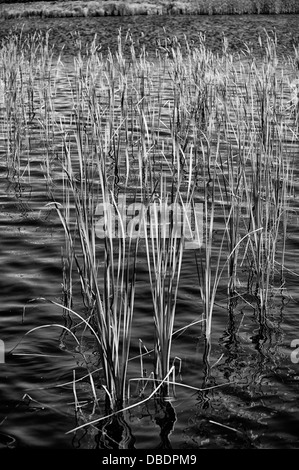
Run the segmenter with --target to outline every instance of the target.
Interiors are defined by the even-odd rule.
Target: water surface
[[[288,230],[286,265],[288,269],[285,290],[274,295],[270,313],[272,328],[262,329],[256,311],[245,304],[236,305],[228,315],[224,288],[220,287],[213,319],[213,344],[210,359],[211,370],[205,362],[205,345],[200,324],[194,325],[174,340],[173,355],[180,358],[182,382],[204,389],[214,387],[207,391],[195,392],[177,387],[175,399],[167,404],[150,401],[125,414],[125,419],[114,432],[126,447],[140,449],[170,448],[179,449],[220,448],[299,448],[298,433],[299,411],[298,403],[299,365],[291,361],[291,341],[299,336],[297,317],[298,303],[298,196],[299,166],[295,161],[293,211]],[[0,446],[56,448],[106,448],[113,445],[106,442],[101,428],[80,431],[75,435],[65,433],[87,418],[92,419],[92,390],[88,377],[76,385],[77,398],[86,402],[86,416],[75,415],[74,408],[75,398],[73,380],[86,376],[85,362],[69,337],[63,335],[62,325],[66,324],[60,308],[38,298],[61,302],[61,249],[63,234],[56,212],[46,207],[48,190],[43,174],[45,148],[36,134],[30,184],[7,178],[5,145],[2,139],[0,146],[0,221],[1,301],[0,306],[1,336],[6,348],[5,364],[0,364],[0,417],[1,427]],[[230,50],[240,51],[246,42],[259,56],[258,35],[276,31],[279,57],[292,52],[294,46],[298,46],[299,15],[261,16],[167,17],[138,17],[6,20],[1,23],[1,39],[11,31],[23,31],[24,35],[35,30],[50,30],[50,40],[58,54],[63,44],[65,61],[71,63],[71,56],[77,49],[72,37],[77,30],[84,44],[91,41],[95,32],[104,52],[116,50],[118,29],[130,29],[140,46],[146,45],[152,55],[164,32],[196,42],[201,33],[206,34],[207,44],[215,52],[221,52],[224,34],[228,37]],[[201,318],[201,306],[194,257],[187,253],[182,275],[175,330]],[[143,299],[150,299],[144,259],[140,259],[136,296],[136,318],[132,340],[132,357],[139,354],[139,338],[149,350],[153,343],[153,330],[151,304]],[[57,86],[57,104],[61,113],[67,115],[70,91],[63,74]],[[92,338],[86,336],[86,349],[90,366],[96,368],[98,359]],[[53,184],[59,198],[61,190],[61,175],[58,170]],[[131,361],[130,372],[132,377],[140,374],[138,361]],[[139,389],[132,384],[132,398],[137,399]],[[75,286],[77,302],[80,306],[80,286]],[[150,355],[145,361],[145,369],[151,370]],[[28,334],[29,329],[52,324]]]

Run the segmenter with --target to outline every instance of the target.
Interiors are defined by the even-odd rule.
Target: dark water
[[[111,424],[116,438],[124,446],[138,449],[259,448],[299,448],[299,364],[291,361],[291,341],[299,338],[298,313],[298,255],[299,251],[298,222],[298,164],[295,168],[295,197],[292,202],[293,212],[288,230],[286,265],[286,290],[273,296],[269,316],[272,326],[265,329],[258,320],[257,312],[245,303],[235,305],[228,313],[226,306],[226,292],[220,287],[213,319],[212,347],[208,366],[205,360],[206,351],[200,323],[189,328],[174,340],[172,355],[180,358],[182,383],[209,390],[199,392],[177,387],[174,399],[169,403],[149,401],[125,414],[125,421]],[[7,180],[4,144],[1,140],[0,207],[0,260],[1,264],[0,291],[1,338],[5,346],[5,363],[0,363],[0,447],[95,448],[109,447],[100,426],[73,434],[65,434],[86,419],[91,420],[99,415],[92,413],[92,391],[84,361],[71,340],[63,335],[64,321],[61,308],[47,302],[32,299],[44,298],[61,303],[61,247],[63,235],[57,215],[46,206],[47,188],[40,165],[44,160],[35,158],[31,176],[34,185]],[[115,51],[118,28],[129,29],[134,34],[153,52],[165,26],[167,34],[175,33],[181,40],[185,33],[189,41],[196,41],[199,33],[206,33],[208,46],[217,51],[221,49],[223,33],[228,36],[230,48],[238,51],[245,42],[253,46],[258,54],[257,37],[266,29],[277,33],[279,55],[283,56],[298,44],[299,15],[278,16],[204,17],[156,17],[104,18],[6,21],[0,24],[2,38],[11,30],[23,29],[23,34],[38,29],[51,29],[50,40],[54,42],[56,52],[64,44],[67,58],[77,49],[71,40],[74,31],[79,30],[82,42],[90,42],[96,32],[104,52],[109,47]],[[201,318],[201,306],[194,259],[188,254],[182,273],[175,330]],[[132,340],[132,355],[139,355],[139,338],[149,351],[153,344],[151,302],[145,303],[148,286],[142,261],[136,295],[136,318]],[[94,352],[92,339],[87,336],[85,340],[90,368],[96,368],[97,356]],[[85,401],[84,416],[75,413],[75,393],[81,402]],[[129,370],[132,377],[138,375],[139,362],[131,361]],[[145,359],[145,368],[151,370],[151,356]],[[133,400],[138,398],[134,383],[131,389]],[[74,392],[73,380],[83,377],[78,383]],[[27,333],[33,328],[47,325],[47,327]],[[80,289],[76,286],[79,306]]]

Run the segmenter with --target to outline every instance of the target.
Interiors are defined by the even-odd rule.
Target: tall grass
[[[161,0],[151,0],[145,3],[138,0],[132,2],[112,0],[99,3],[93,0],[72,2],[63,0],[57,3],[47,2],[30,2],[30,6],[25,3],[14,5],[6,5],[11,2],[6,2],[0,13],[1,18],[31,17],[38,16],[45,18],[52,17],[79,17],[102,16],[125,16],[138,15],[197,14],[201,15],[242,14],[291,14],[298,13],[299,9],[296,0],[215,0],[182,0],[165,2]]]
[[[35,145],[44,143],[44,155],[43,164],[45,168],[45,181],[49,184],[51,179],[50,167],[55,156],[54,141],[54,135],[56,131],[55,111],[51,108],[56,92],[56,81],[59,75],[60,57],[53,58],[53,51],[49,43],[49,33],[43,34],[37,32],[30,37],[22,33],[18,36],[11,35],[1,49],[1,77],[3,100],[2,118],[5,130],[5,140],[7,160],[7,169],[10,177],[30,183],[30,169],[34,160],[33,156],[36,152]]]
[[[141,259],[147,268],[152,315],[149,321],[154,330],[152,371],[145,377],[142,370],[140,380],[154,381],[154,389],[165,397],[171,394],[171,376],[175,371],[173,348],[176,317],[185,255],[188,247],[196,259],[199,299],[197,320],[204,319],[204,336],[210,350],[212,344],[214,312],[219,299],[226,301],[231,315],[231,300],[249,296],[258,307],[260,323],[266,323],[269,303],[275,287],[282,285],[290,199],[292,195],[293,147],[298,145],[298,110],[290,83],[296,83],[298,53],[288,65],[291,74],[277,58],[275,36],[267,35],[260,39],[261,56],[257,59],[244,44],[243,56],[229,55],[225,38],[222,53],[215,55],[207,48],[203,36],[196,45],[181,44],[175,39],[161,43],[153,61],[149,59],[144,48],[137,52],[129,34],[123,38],[120,33],[117,54],[101,55],[96,40],[84,51],[79,38],[71,76],[63,69],[63,57],[54,65],[47,38],[42,43],[35,37],[25,46],[12,37],[0,51],[1,76],[4,86],[6,109],[1,131],[7,146],[6,163],[9,179],[24,177],[31,164],[30,153],[35,148],[30,135],[37,129],[43,143],[42,173],[63,228],[62,261],[64,312],[94,334],[99,351],[102,373],[100,384],[106,391],[108,414],[121,411],[129,398],[128,387],[131,379],[130,362],[136,311],[135,300],[138,283],[138,267]],[[58,107],[58,81],[64,73],[68,78],[68,111],[64,113]],[[79,307],[78,284],[83,301]]]
[[[193,141],[198,150],[201,167],[197,169],[197,187],[201,189],[204,207],[204,242],[198,254],[199,284],[206,326],[205,335],[210,340],[212,329],[212,319],[219,283],[223,283],[225,271],[227,274],[228,299],[239,294],[237,286],[242,280],[239,273],[246,269],[249,274],[250,284],[257,299],[262,319],[265,319],[269,298],[275,283],[276,265],[279,258],[283,267],[288,208],[288,202],[292,193],[292,164],[288,154],[287,141],[293,136],[288,130],[289,104],[284,95],[287,80],[280,66],[276,53],[277,45],[275,36],[265,35],[265,39],[260,38],[262,64],[245,48],[242,60],[227,54],[227,44],[224,37],[223,54],[217,57],[208,51],[202,38],[194,51],[188,51],[187,57],[182,58],[180,50],[175,51],[169,47],[169,53],[173,63],[173,79],[176,85],[177,121],[176,135],[180,137],[182,148],[186,150],[187,142]]]

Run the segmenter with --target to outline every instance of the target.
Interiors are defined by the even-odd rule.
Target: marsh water
[[[258,320],[258,315],[249,302],[236,304],[228,311],[225,289],[219,291],[213,317],[212,347],[207,367],[204,336],[199,322],[174,339],[172,354],[180,365],[179,377],[182,383],[203,389],[199,391],[177,387],[173,399],[168,402],[150,400],[126,413],[115,432],[115,446],[140,449],[269,448],[299,448],[299,363],[293,360],[291,342],[299,337],[298,312],[298,265],[299,245],[297,204],[299,167],[295,160],[292,211],[287,233],[285,285],[274,292],[269,313],[271,328],[264,329]],[[92,419],[92,390],[85,363],[72,341],[64,336],[60,325],[64,323],[62,309],[53,304],[32,299],[44,298],[60,303],[62,294],[62,276],[61,249],[63,234],[57,214],[47,206],[48,187],[44,178],[45,146],[34,135],[35,143],[30,172],[30,185],[25,179],[16,181],[7,176],[4,140],[0,140],[0,234],[1,289],[0,294],[0,336],[5,348],[5,360],[0,365],[0,447],[41,448],[112,448],[112,441],[107,442],[102,428],[90,427],[75,433],[66,434],[82,421],[75,402],[86,403],[85,419]],[[181,40],[185,37],[196,44],[200,33],[205,34],[208,47],[216,52],[222,48],[223,34],[227,37],[231,51],[241,51],[245,42],[259,55],[258,35],[267,31],[276,33],[278,56],[283,57],[291,53],[299,41],[299,15],[261,16],[170,17],[133,17],[7,20],[0,22],[1,40],[11,31],[27,33],[36,30],[50,30],[49,38],[57,55],[62,50],[67,63],[76,51],[73,32],[78,31],[83,44],[91,40],[96,32],[103,52],[116,51],[118,30],[128,30],[153,53],[160,38],[174,34]],[[202,310],[196,274],[196,263],[189,253],[182,272],[178,301],[175,330],[201,319]],[[136,298],[136,321],[132,337],[132,356],[138,356],[140,341],[149,351],[153,344],[152,314],[145,271],[140,264]],[[62,78],[58,81],[56,98],[62,114],[69,111],[68,82]],[[88,335],[85,340],[89,368],[96,368],[99,360]],[[138,359],[129,373],[140,375]],[[58,194],[61,181],[59,173],[55,182]],[[138,389],[132,385],[132,397],[136,400]],[[49,324],[53,326],[26,333],[37,327]],[[74,380],[86,377],[74,387]],[[80,290],[77,285],[79,306]],[[143,366],[150,368],[150,361]],[[293,148],[294,156],[299,149]]]

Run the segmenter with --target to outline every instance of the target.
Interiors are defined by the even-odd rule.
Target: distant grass
[[[299,4],[297,0],[189,0],[174,1],[164,0],[149,0],[145,2],[138,0],[132,2],[119,0],[120,1],[97,1],[93,0],[89,1],[75,0],[77,1],[61,0],[59,1],[24,2],[16,3],[8,1],[4,2],[0,2],[0,18],[15,18],[36,16],[47,17],[119,16],[142,15],[193,14],[211,15],[216,14],[284,14],[299,13]]]

